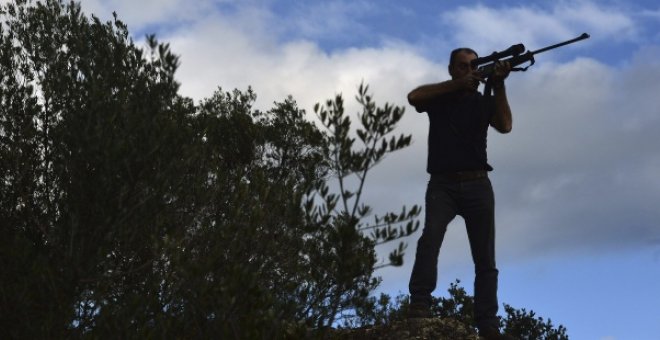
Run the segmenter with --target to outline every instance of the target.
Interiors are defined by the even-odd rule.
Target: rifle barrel
[[[536,54],[540,53],[556,48],[569,44],[585,39],[589,38],[590,36],[589,34],[585,33],[583,33],[583,34],[576,38],[570,40],[546,47],[540,49],[535,51],[531,52],[532,54]]]

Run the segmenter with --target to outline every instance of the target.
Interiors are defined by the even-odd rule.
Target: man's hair
[[[462,52],[466,52],[472,54],[473,54],[478,57],[478,55],[473,49],[465,47],[461,47],[453,50],[450,55],[449,65],[453,65],[454,62],[457,54]]]

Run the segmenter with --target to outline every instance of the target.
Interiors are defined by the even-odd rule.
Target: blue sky
[[[505,136],[489,131],[489,160],[496,170],[490,175],[496,192],[498,265],[500,269],[500,301],[530,310],[567,327],[571,339],[622,340],[660,339],[660,235],[660,151],[658,95],[660,91],[660,5],[655,1],[393,1],[357,1],[149,0],[83,0],[83,9],[106,19],[116,10],[139,42],[146,33],[154,33],[182,57],[177,79],[182,83],[181,93],[198,100],[208,96],[219,86],[226,90],[252,86],[258,95],[257,107],[263,109],[291,94],[308,113],[315,103],[343,92],[349,112],[356,112],[358,106],[350,101],[362,79],[371,86],[375,100],[407,107],[399,132],[413,134],[413,146],[387,158],[368,178],[365,200],[379,213],[422,202],[428,176],[425,172],[428,120],[406,104],[406,94],[418,85],[446,80],[448,53],[453,47],[471,46],[483,55],[521,42],[532,50],[589,32],[591,39],[537,56],[537,64],[525,73],[512,74],[506,82],[514,118],[513,132]],[[463,221],[459,218],[451,224],[440,254],[440,277],[436,294],[446,294],[447,286],[457,278],[471,291],[472,267]],[[404,267],[379,270],[383,280],[380,290],[392,294],[406,292],[417,236],[410,237]]]

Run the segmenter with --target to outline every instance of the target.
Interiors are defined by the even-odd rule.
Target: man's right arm
[[[431,101],[439,97],[444,95],[458,90],[459,88],[454,80],[450,80],[439,83],[422,85],[416,88],[412,91],[407,96],[409,104],[417,108],[423,107]]]
[[[408,102],[420,112],[420,108],[424,107],[431,101],[449,93],[460,91],[477,91],[479,83],[482,79],[475,73],[471,73],[464,77],[445,81],[440,83],[423,85],[416,88],[408,94]]]

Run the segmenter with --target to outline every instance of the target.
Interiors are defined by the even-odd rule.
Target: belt
[[[461,182],[474,180],[482,178],[487,178],[488,176],[486,170],[479,170],[475,171],[466,171],[446,173],[441,173],[440,176],[452,181]]]

